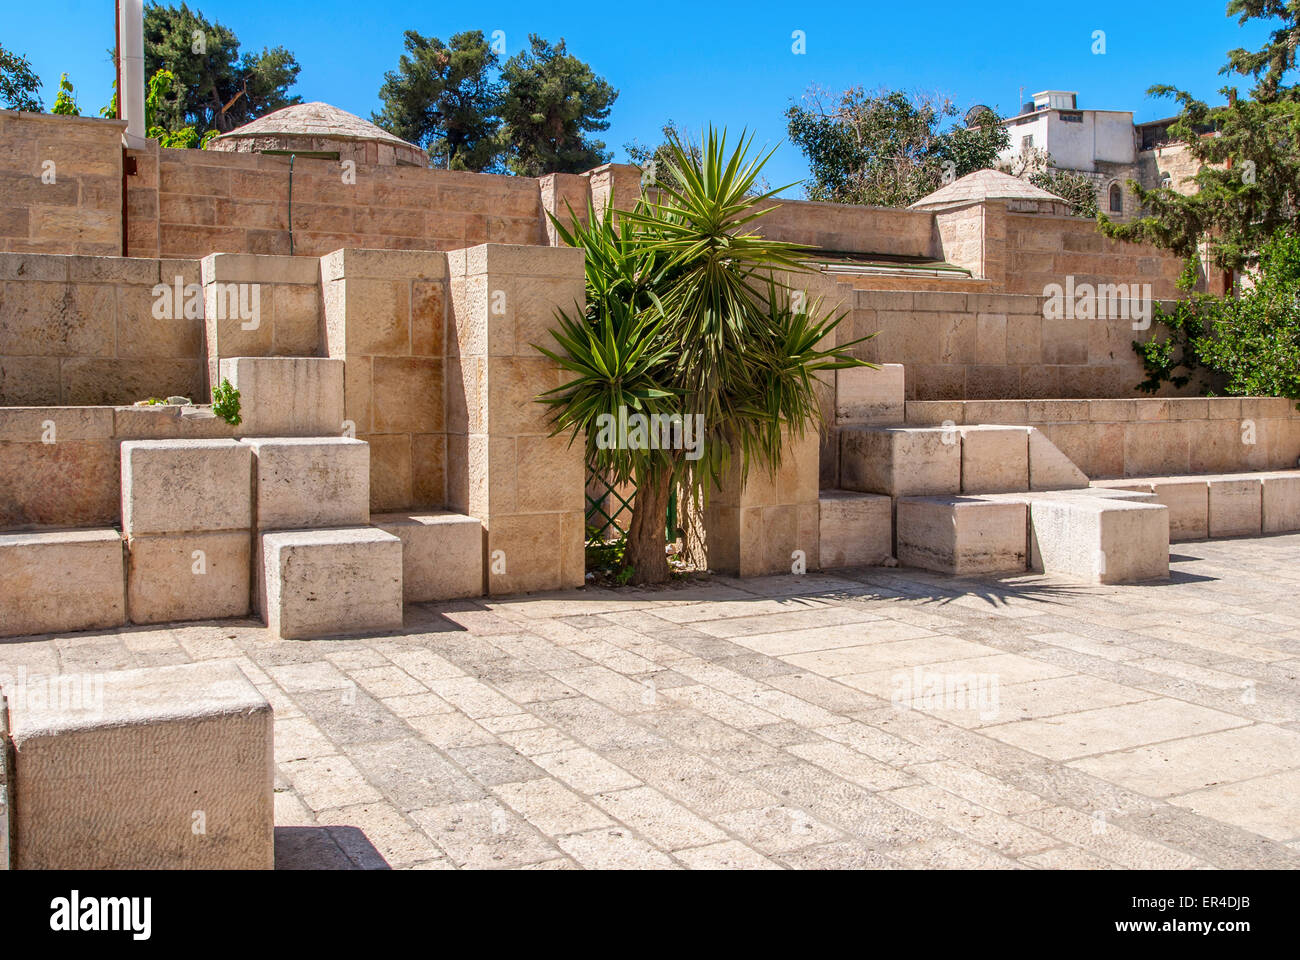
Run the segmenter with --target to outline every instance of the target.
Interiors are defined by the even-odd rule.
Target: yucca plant
[[[553,348],[538,347],[573,378],[537,399],[554,407],[554,433],[585,434],[588,461],[617,482],[634,479],[637,487],[623,562],[633,583],[660,583],[670,576],[664,548],[664,520],[671,490],[682,489],[698,508],[722,482],[738,454],[742,479],[753,465],[771,471],[779,466],[785,437],[811,429],[817,412],[815,373],[864,364],[846,351],[858,342],[822,347],[844,316],[827,313],[783,278],[805,271],[799,245],[764,238],[751,225],[769,210],[762,203],[780,190],[757,194],[754,185],[769,154],[750,159],[751,136],[728,152],[726,133],[710,129],[694,151],[670,135],[666,161],[671,175],[654,195],[641,197],[632,210],[597,212],[589,202],[585,223],[572,214],[568,226],[551,217],[562,240],[585,251],[587,307],[581,314],[560,312]],[[684,449],[610,447],[602,427],[621,413],[676,415],[702,423],[702,456],[691,458]]]

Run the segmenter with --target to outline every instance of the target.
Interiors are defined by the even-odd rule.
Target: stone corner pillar
[[[585,575],[585,438],[551,435],[550,408],[536,401],[537,396],[562,384],[566,376],[533,345],[552,347],[556,310],[577,311],[585,304],[583,251],[574,248],[485,244],[448,253],[450,311],[447,348],[448,507],[480,519],[484,528],[484,593],[494,595],[581,586]]]

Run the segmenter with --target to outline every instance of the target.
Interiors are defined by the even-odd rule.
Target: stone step
[[[111,528],[0,533],[0,637],[118,627],[125,623],[123,538],[118,530]]]
[[[372,525],[398,538],[402,545],[402,567],[403,595],[406,602],[426,602],[480,596],[484,593],[484,536],[482,522],[477,518],[445,511],[415,513],[391,513],[372,516]]]
[[[824,490],[819,493],[820,565],[825,569],[858,565],[880,565],[893,556],[893,500],[884,495],[841,490]]]
[[[900,564],[957,575],[1021,572],[1026,571],[1026,503],[1012,498],[1000,499],[957,496],[898,498],[896,520],[897,557]]]
[[[251,533],[246,529],[135,536],[127,540],[127,611],[130,623],[148,624],[241,617],[248,615],[250,604]]]
[[[864,424],[903,425],[905,420],[905,387],[904,366],[900,364],[880,364],[878,368],[864,367],[852,367],[835,371],[835,419],[837,424]]]
[[[5,680],[2,691],[8,704],[12,748],[12,863],[18,869],[270,869],[274,867],[272,708],[232,660],[103,673]]]
[[[1134,478],[1094,481],[1095,488],[1147,491],[1170,509],[1170,535],[1172,542],[1217,537],[1245,536],[1300,531],[1300,471],[1269,471],[1252,473]]]
[[[272,636],[283,640],[364,634],[399,629],[403,623],[403,543],[398,537],[373,526],[262,532],[260,536],[260,606]]]
[[[363,525],[369,522],[369,446],[365,441],[342,437],[277,437],[245,439],[254,456],[253,525],[256,530],[301,529]]]
[[[1164,505],[1107,496],[1039,496],[1030,494],[1029,501],[1030,569],[1088,583],[1122,583],[1167,578],[1169,571],[1169,510]]]
[[[252,452],[249,446],[232,439],[171,439],[126,441],[121,444],[121,475],[122,531],[128,538],[143,535],[207,531],[250,530],[252,514]]]
[[[344,360],[335,358],[299,357],[227,357],[218,361],[219,378],[225,378],[239,391],[241,423],[237,427],[239,437],[310,437],[342,435],[344,428]]]
[[[894,496],[977,494],[1087,487],[1089,478],[1034,427],[986,424],[982,425],[914,427],[850,426],[840,432],[840,484],[846,489]]]

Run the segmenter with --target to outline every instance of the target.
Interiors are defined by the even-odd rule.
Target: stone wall
[[[0,251],[68,253],[114,256],[121,254],[122,161],[120,142],[125,122],[0,110]]]
[[[1092,479],[1294,469],[1300,456],[1300,414],[1286,398],[1186,398],[933,402],[907,402],[906,423],[913,426],[984,424],[1030,425],[1036,427]]]
[[[204,392],[202,315],[156,318],[154,287],[161,282],[171,285],[180,277],[182,286],[199,283],[199,265],[197,261],[0,253],[0,406],[125,404],[153,396],[183,395],[196,400]]]

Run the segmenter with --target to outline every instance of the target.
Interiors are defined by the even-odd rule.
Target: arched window
[[[1119,185],[1116,183],[1110,186],[1109,191],[1109,210],[1112,212],[1123,213],[1123,204],[1122,191]]]

